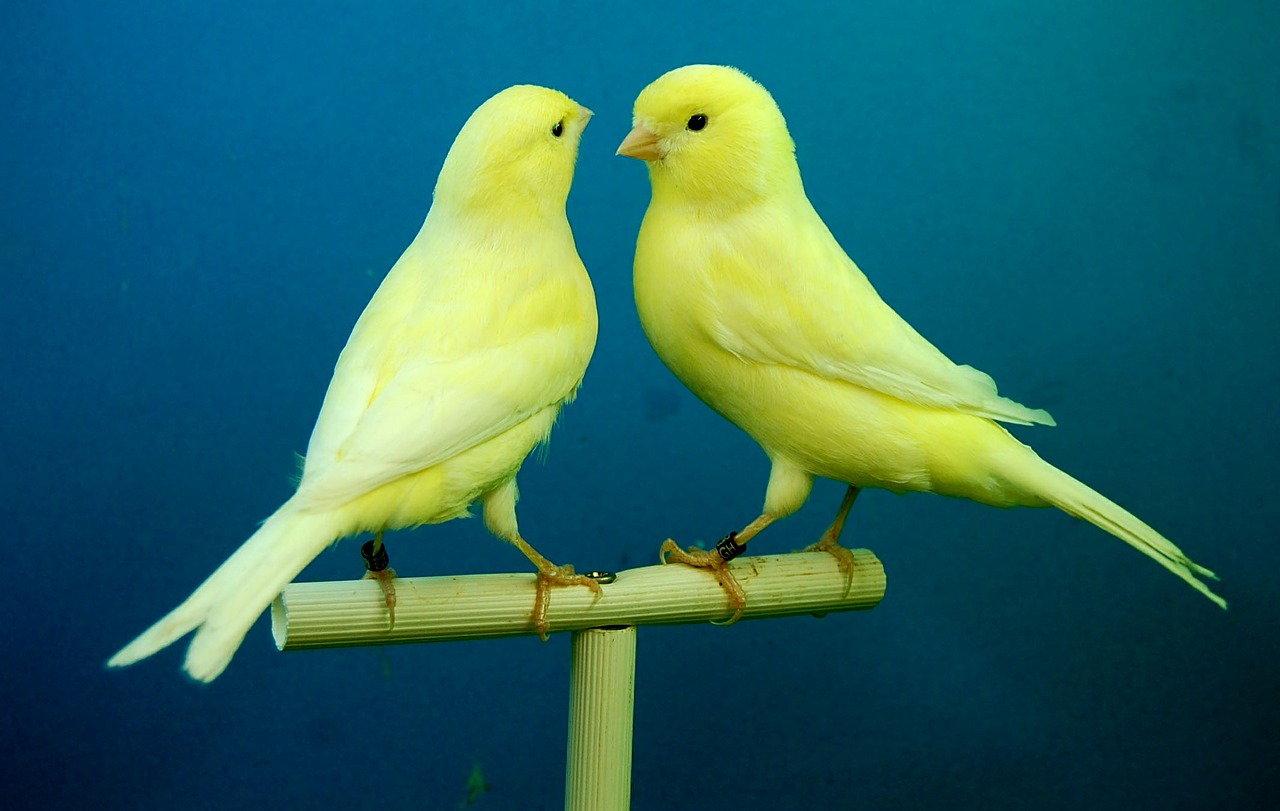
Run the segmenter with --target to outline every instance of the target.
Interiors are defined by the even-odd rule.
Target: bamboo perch
[[[533,574],[486,574],[463,576],[405,577],[394,580],[397,599],[394,628],[390,627],[387,607],[379,584],[372,580],[294,583],[275,599],[271,610],[273,635],[279,650],[376,645],[491,638],[533,634],[530,615],[536,593]],[[552,633],[604,626],[678,624],[723,620],[730,614],[725,593],[711,573],[679,564],[640,567],[618,573],[615,581],[606,583],[598,600],[586,587],[555,588],[547,613]],[[745,592],[747,604],[742,620],[873,609],[886,592],[883,566],[870,550],[852,550],[855,564],[851,586],[845,594],[846,578],[832,555],[818,552],[739,558],[729,565]]]

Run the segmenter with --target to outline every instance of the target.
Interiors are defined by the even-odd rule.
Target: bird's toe
[[[839,544],[838,540],[825,533],[821,540],[802,550],[806,552],[826,552],[834,557],[841,571],[845,576],[845,589],[842,597],[847,597],[853,583],[855,564],[855,559],[851,550]]]
[[[574,586],[585,586],[598,598],[604,594],[601,585],[593,576],[576,574],[573,565],[562,565],[539,571],[536,580],[536,588],[535,603],[531,618],[535,629],[542,640],[547,641],[550,629],[548,615],[550,592],[553,587]]]

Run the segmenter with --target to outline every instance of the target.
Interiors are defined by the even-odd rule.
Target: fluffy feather
[[[953,363],[884,303],[860,269],[843,251],[806,197],[784,118],[767,90],[740,72],[728,67],[697,65],[674,70],[649,85],[635,101],[633,128],[618,152],[647,161],[653,194],[637,242],[634,279],[636,303],[646,335],[665,364],[704,402],[746,431],[762,446],[773,464],[762,516],[743,533],[744,538],[802,506],[816,476],[896,491],[930,491],[998,506],[1054,506],[1091,522],[1147,554],[1224,608],[1226,604],[1197,578],[1213,574],[1189,560],[1174,544],[1114,503],[1047,463],[995,422],[1053,425],[1050,415],[1000,396],[991,377],[971,367]]]
[[[410,527],[465,516],[472,501],[484,500],[487,526],[506,540],[521,545],[515,518],[515,476],[528,452],[547,439],[561,406],[575,395],[593,351],[597,329],[594,295],[564,214],[580,137],[591,113],[558,91],[521,85],[498,93],[479,107],[462,128],[441,169],[431,210],[416,238],[392,268],[359,319],[337,364],[311,438],[296,494],[182,604],[110,659],[109,666],[124,666],[145,658],[195,630],[184,668],[195,680],[211,681],[225,669],[252,624],[285,585],[333,540],[355,533]]]

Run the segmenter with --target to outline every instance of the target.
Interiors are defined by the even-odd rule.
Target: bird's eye
[[[687,123],[687,129],[694,131],[701,131],[706,125],[708,120],[706,115],[699,113],[690,117]]]
[[[557,138],[562,136],[564,129],[564,123],[563,119],[552,126],[551,131],[552,135]]]

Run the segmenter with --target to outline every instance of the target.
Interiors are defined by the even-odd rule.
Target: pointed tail
[[[1024,445],[1023,454],[1003,471],[1007,477],[1029,493],[1075,517],[1086,520],[1127,543],[1173,573],[1223,609],[1227,608],[1227,602],[1211,590],[1199,577],[1218,579],[1212,571],[1192,561],[1173,543],[1135,516],[1096,491],[1045,461]]]
[[[184,668],[191,678],[210,683],[226,668],[250,628],[279,592],[301,572],[336,536],[333,516],[329,513],[315,514],[300,512],[287,502],[274,514],[200,586],[180,605],[110,658],[109,667],[123,667],[148,657],[173,643],[192,630],[197,631],[187,652]]]

